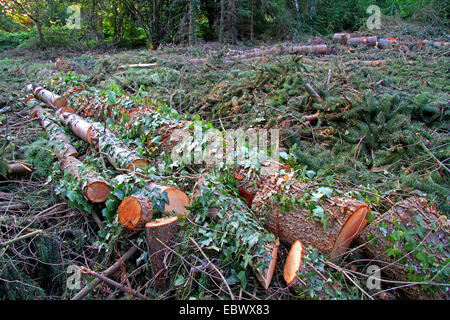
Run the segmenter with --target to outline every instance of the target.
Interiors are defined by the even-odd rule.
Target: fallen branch
[[[139,299],[144,300],[149,300],[147,297],[135,291],[130,288],[119,283],[101,274],[95,272],[83,266],[78,267],[85,273],[89,274],[104,282],[113,286],[117,288],[122,291],[132,295]]]
[[[136,246],[132,246],[127,252],[110,267],[103,272],[103,274],[106,278],[112,274],[120,268],[122,264],[128,260],[130,258],[136,253],[138,248]],[[75,296],[70,299],[72,300],[80,300],[84,297],[98,285],[101,281],[100,279],[96,278],[91,282],[79,291]]]
[[[34,231],[29,233],[15,238],[0,244],[0,247],[5,247],[17,242],[27,239],[34,236],[41,235],[43,232],[43,230],[36,230]]]
[[[231,300],[235,300],[235,298],[229,286],[227,281],[223,275],[217,267],[212,263],[208,257],[201,248],[195,240],[191,237],[189,237],[190,241],[195,245],[205,259],[207,260],[209,266],[210,265],[212,267],[222,280],[226,287],[229,293]]]

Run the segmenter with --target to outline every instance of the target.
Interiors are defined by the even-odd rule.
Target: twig
[[[444,164],[429,150],[423,142],[423,141],[419,139],[420,142],[425,151],[442,167],[448,172],[450,173],[450,169],[445,166],[445,164]]]
[[[9,245],[22,240],[32,237],[36,235],[39,235],[43,233],[43,230],[36,230],[34,231],[29,233],[15,238],[5,242],[1,244],[0,245],[2,247],[4,247],[9,246]]]
[[[119,283],[103,275],[97,273],[83,266],[80,266],[80,268],[83,272],[91,275],[102,281],[103,281],[119,289],[120,290],[130,294],[140,299],[145,300],[149,300],[147,297],[137,292],[136,292],[130,288]]]
[[[115,272],[116,270],[120,268],[120,266],[132,256],[135,254],[138,248],[136,246],[132,246],[127,252],[110,267],[103,272],[104,276],[108,276]],[[101,281],[99,278],[95,279],[78,292],[71,300],[80,300],[84,297],[98,285]]]
[[[197,243],[192,237],[189,237],[189,238],[198,249],[200,252],[208,262],[209,265],[218,273],[228,290],[231,298],[233,300],[235,300],[235,298],[224,276],[210,260],[201,248]]]

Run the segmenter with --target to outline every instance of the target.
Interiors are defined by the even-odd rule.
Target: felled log
[[[68,102],[66,98],[47,90],[40,86],[36,84],[30,84],[26,85],[26,89],[31,91],[36,98],[42,101],[49,107],[55,110],[55,111],[62,108],[65,112],[75,113],[75,110],[71,107],[67,105]]]
[[[450,255],[450,250],[448,246],[449,232],[449,220],[444,216],[439,214],[432,203],[428,202],[425,198],[411,197],[397,204],[389,210],[367,226],[357,239],[358,244],[363,245],[362,252],[381,268],[383,273],[389,278],[396,281],[406,282],[410,285],[400,285],[400,289],[411,299],[449,299],[449,293],[445,291],[445,287],[434,286],[431,292],[415,282],[422,282],[415,279],[432,279],[435,275],[434,282],[448,282],[448,278],[439,280],[438,273],[448,266],[448,259]]]
[[[171,252],[168,248],[169,248],[178,231],[178,219],[175,215],[174,217],[167,217],[152,221],[146,224],[145,229],[145,233],[149,259],[150,259],[153,275],[155,279],[154,289],[158,291],[166,290],[168,288],[170,281],[170,277],[168,267],[170,263]]]
[[[98,139],[98,145],[99,151],[105,153],[108,161],[114,168],[119,169],[124,169],[129,171],[133,171],[139,168],[143,168],[148,166],[148,161],[144,158],[140,157],[137,153],[130,149],[112,134],[103,134]]]
[[[59,117],[62,123],[69,126],[73,133],[78,137],[99,149],[99,151],[105,153],[108,161],[115,169],[123,169],[131,171],[148,166],[148,161],[138,155],[119,140],[110,131],[105,129],[101,124],[89,122],[76,114],[65,113],[61,113]]]
[[[356,46],[364,44],[368,46],[376,46],[377,44],[377,36],[370,36],[368,37],[359,37],[349,38],[347,44],[352,46]]]
[[[171,212],[181,216],[185,214],[187,209],[184,207],[188,206],[190,201],[188,196],[182,191],[174,187],[161,185],[153,183],[149,183],[145,188],[150,191],[156,190],[160,193],[167,193],[168,203],[165,204],[164,209],[165,214]]]
[[[450,42],[438,41],[424,40],[423,43],[426,44],[438,47],[442,47],[446,48],[446,47],[450,46]]]
[[[79,181],[81,190],[83,195],[85,199],[93,203],[101,203],[106,201],[110,194],[110,188],[106,181],[99,176],[96,172],[88,168],[82,169],[84,170],[79,170],[83,163],[79,160],[73,157],[69,156],[62,159],[58,162],[61,170],[69,172],[71,176],[75,177],[77,181]]]
[[[385,61],[381,60],[352,60],[345,62],[344,65],[355,64],[361,64],[361,65],[374,67],[382,65]]]
[[[122,201],[118,208],[118,212],[119,222],[126,228],[137,230],[141,229],[152,219],[153,213],[152,200],[148,196],[144,196],[145,192],[138,192],[138,194],[127,197]],[[178,189],[173,187],[165,186],[153,183],[150,183],[144,188],[148,191],[155,191],[160,194],[164,192],[169,202],[164,204],[163,211],[165,213],[174,213],[178,216],[182,216],[187,212],[185,207],[189,205],[189,198],[185,193]]]
[[[158,64],[156,63],[137,63],[139,64],[135,64],[121,65],[118,67],[117,72],[125,71],[126,70],[130,68],[149,69],[153,69],[158,67]]]
[[[258,190],[253,201],[253,208],[256,214],[264,218],[265,226],[268,230],[280,238],[280,241],[286,245],[291,246],[296,240],[300,240],[304,245],[313,247],[318,249],[320,253],[325,254],[331,253],[342,227],[353,212],[354,213],[362,204],[352,198],[335,197],[322,199],[320,204],[325,215],[328,215],[328,225],[325,229],[322,223],[312,218],[312,214],[308,208],[302,206],[297,203],[290,204],[288,209],[284,212],[280,212],[280,205],[273,202],[273,194],[289,194],[289,196],[301,199],[303,193],[306,186],[295,181],[290,185],[288,191],[283,186],[283,177],[277,177],[273,176],[272,181],[268,180],[266,184]]]
[[[387,49],[391,48],[394,42],[395,42],[394,40],[386,39],[379,39],[378,42],[377,47],[380,49]]]
[[[54,151],[59,161],[60,160],[68,156],[77,157],[78,153],[76,149],[69,143],[70,139],[58,125],[54,122],[48,119],[48,114],[46,115],[44,110],[40,106],[35,106],[31,111],[31,116],[36,118],[40,120],[41,125],[47,133],[50,142],[54,142]]]
[[[73,113],[69,113],[65,112],[60,114],[59,118],[64,125],[69,127],[74,134],[86,142],[92,145],[96,145],[98,138],[98,134],[94,128],[91,122],[86,121],[86,120],[78,115]]]
[[[324,54],[328,54],[328,48],[326,44],[320,44],[316,45],[302,45],[283,47],[275,47],[263,50],[258,49],[251,52],[239,55],[229,56],[225,57],[224,61],[230,62],[238,60],[242,60],[254,58],[262,56],[280,53],[289,54],[305,54],[309,53]],[[200,63],[204,63],[208,60],[205,58],[192,58],[185,61],[194,64]]]
[[[346,45],[347,43],[350,38],[350,34],[348,33],[335,33],[333,36],[333,42],[338,42],[343,45]]]
[[[320,45],[311,45],[297,46],[279,47],[275,47],[264,50],[257,50],[253,52],[242,55],[237,55],[229,57],[229,59],[240,60],[244,59],[248,59],[264,55],[274,54],[278,53],[297,54],[313,53],[324,54],[328,53],[328,47],[324,44]]]
[[[236,181],[236,186],[240,197],[244,198],[246,202],[248,207],[251,208],[254,198],[259,189],[263,186],[266,180],[271,177],[279,174],[282,169],[285,173],[290,172],[290,167],[286,165],[269,159],[268,161],[264,162],[261,166],[260,173],[253,170],[249,170],[242,167],[237,168],[234,177]]]
[[[150,222],[153,216],[153,210],[151,200],[141,196],[133,196],[129,197],[126,197],[121,203],[118,208],[118,219],[121,225],[126,228],[134,230],[139,230],[144,228],[146,223]]]
[[[6,168],[6,176],[8,177],[12,177],[23,176],[32,172],[32,167],[30,164],[16,163],[8,163],[8,162],[4,160],[0,160],[2,163]]]

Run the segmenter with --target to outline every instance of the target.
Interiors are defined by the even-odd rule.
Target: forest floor
[[[99,272],[105,270],[131,246],[138,247],[135,256],[109,277],[153,299],[227,299],[229,292],[216,276],[207,272],[196,274],[191,269],[199,255],[195,245],[187,240],[191,236],[204,247],[211,234],[199,233],[195,227],[182,226],[174,260],[171,265],[172,279],[170,289],[163,293],[154,291],[145,241],[142,235],[124,232],[111,215],[117,208],[120,190],[104,205],[88,204],[67,177],[59,169],[44,131],[38,122],[31,119],[25,98],[31,93],[23,88],[26,84],[35,83],[66,97],[76,109],[101,121],[136,148],[142,147],[145,142],[118,128],[129,120],[113,112],[148,103],[162,109],[171,107],[186,120],[202,120],[205,124],[218,129],[276,128],[282,130],[280,143],[283,161],[290,165],[297,179],[351,191],[353,197],[368,204],[375,214],[386,212],[393,204],[413,196],[423,197],[432,202],[445,220],[450,214],[449,182],[450,150],[449,113],[450,81],[449,47],[437,45],[431,41],[449,41],[448,37],[422,27],[404,23],[375,32],[378,37],[392,37],[398,41],[392,48],[383,50],[368,46],[352,47],[331,42],[331,36],[323,38],[330,50],[327,54],[296,55],[281,53],[246,59],[229,59],[234,55],[247,54],[256,48],[209,43],[190,47],[165,46],[157,50],[139,49],[104,53],[88,52],[83,54],[61,50],[35,51],[12,50],[2,53],[0,61],[0,128],[1,158],[11,162],[22,161],[34,170],[24,177],[2,177],[0,181],[0,299],[65,299],[73,297],[78,292],[67,287],[69,265],[82,265]],[[361,271],[367,265],[358,263],[332,268],[321,255],[311,255],[310,262],[325,280],[312,282],[300,288],[286,287],[282,277],[282,265],[277,267],[270,288],[265,291],[250,273],[242,273],[218,253],[219,247],[205,249],[212,261],[220,267],[235,297],[243,299],[291,299],[302,298],[357,299],[406,298],[395,282],[385,282],[379,290],[363,289]],[[195,179],[203,172],[194,168],[178,168],[167,165],[152,172],[157,180],[176,185],[191,198]],[[119,173],[105,166],[85,143],[74,138],[74,144],[85,161],[111,178]],[[132,295],[102,283],[88,294],[91,299],[132,299]],[[449,283],[448,255],[440,277],[429,277],[444,286]],[[157,63],[157,68],[119,68],[124,64]],[[347,261],[364,261],[364,256],[357,250]],[[315,99],[305,89],[306,83],[316,90],[321,99]],[[102,218],[103,225],[92,218],[92,211]],[[318,114],[318,120],[306,121],[305,116]],[[334,283],[331,291],[324,291],[328,282]],[[278,43],[257,48],[292,45]],[[289,248],[282,247],[279,254],[284,257]],[[83,276],[82,286],[94,278]],[[109,113],[116,122],[101,117]],[[23,240],[18,237],[36,232]],[[83,87],[82,93],[73,88]]]

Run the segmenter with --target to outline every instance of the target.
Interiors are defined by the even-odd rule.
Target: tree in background
[[[448,25],[450,5],[448,1],[431,0],[246,0],[64,0],[1,0],[0,29],[10,32],[19,30],[18,26],[26,29],[34,25],[37,31],[38,47],[50,46],[106,49],[107,45],[131,47],[146,45],[156,46],[162,43],[179,43],[192,45],[201,40],[235,44],[239,41],[272,40],[294,39],[305,34],[328,34],[332,32],[351,31],[359,29],[368,18],[367,7],[374,4],[379,6],[384,14],[408,18],[412,17],[419,21],[426,22],[431,19],[437,23]],[[64,28],[68,16],[67,7],[74,4],[81,8],[82,26],[80,30],[70,30]]]
[[[30,20],[35,24],[37,31],[39,39],[38,46],[43,49],[46,45],[42,31],[42,27],[44,23],[47,8],[45,0],[36,0],[32,1],[22,0],[0,0],[0,3],[4,10],[17,20],[20,24],[25,25],[30,25]]]

